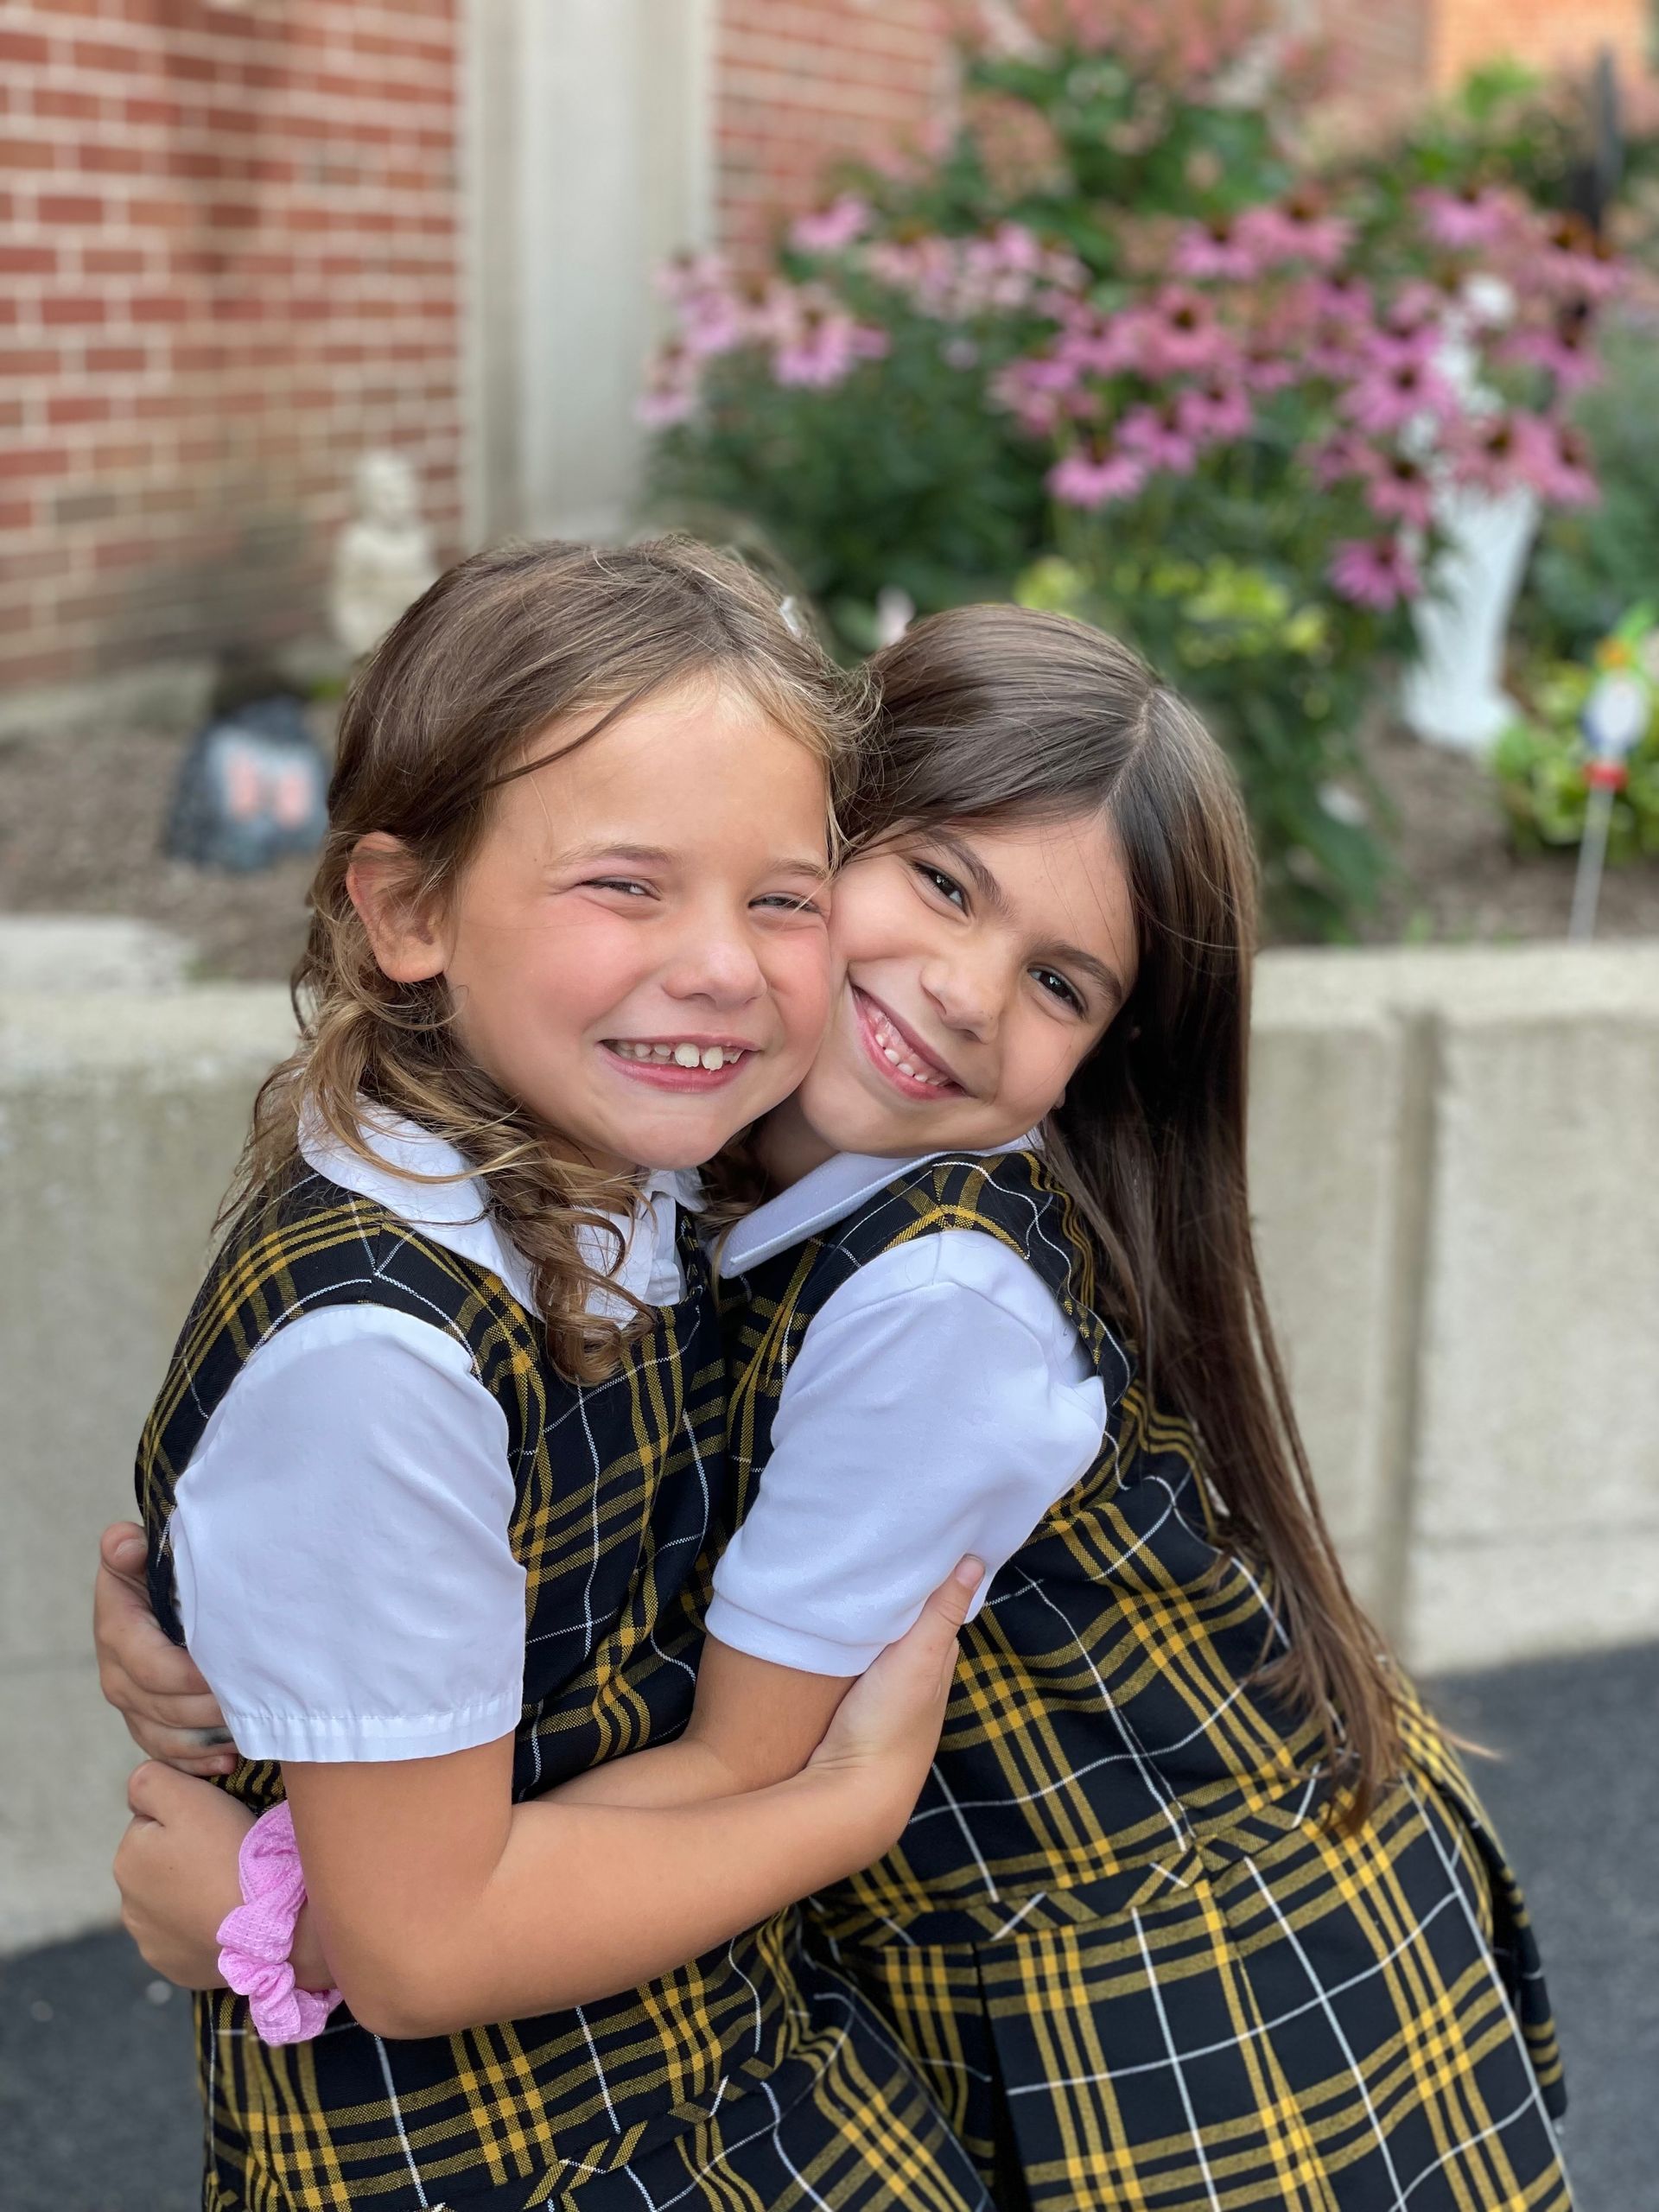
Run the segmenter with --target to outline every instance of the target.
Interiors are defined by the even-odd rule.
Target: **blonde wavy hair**
[[[310,893],[311,930],[291,983],[301,1041],[264,1084],[220,1224],[232,1236],[247,1232],[296,1185],[302,1116],[314,1117],[353,1154],[372,1160],[359,1124],[364,1106],[409,1120],[457,1148],[484,1186],[490,1217],[529,1263],[551,1355],[563,1374],[585,1383],[613,1373],[645,1309],[620,1323],[588,1312],[593,1294],[608,1281],[582,1257],[577,1231],[588,1224],[608,1231],[620,1259],[621,1239],[607,1217],[632,1205],[638,1179],[604,1174],[570,1157],[565,1142],[471,1060],[455,1033],[446,982],[394,983],[380,969],[346,885],[358,841],[377,831],[397,840],[404,868],[395,894],[421,912],[442,911],[485,832],[499,787],[598,734],[612,721],[662,689],[704,678],[741,695],[823,762],[832,817],[852,778],[867,708],[861,682],[839,672],[785,601],[744,562],[688,538],[666,537],[616,549],[556,542],[500,545],[454,565],[407,611],[356,677],[341,721],[326,841]],[[559,725],[549,750],[536,742]]]

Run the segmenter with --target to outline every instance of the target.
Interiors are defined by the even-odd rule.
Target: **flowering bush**
[[[1599,372],[1593,327],[1621,272],[1584,228],[1484,170],[1399,188],[1362,172],[1332,185],[1295,176],[1270,102],[1261,101],[1262,12],[1247,0],[1174,10],[1055,0],[1027,12],[1027,38],[973,60],[970,122],[937,158],[848,191],[794,226],[766,283],[745,292],[710,260],[681,263],[667,278],[679,329],[655,365],[645,412],[664,430],[657,481],[666,495],[758,518],[855,648],[869,644],[883,586],[925,607],[1013,588],[1123,630],[1208,711],[1237,760],[1281,917],[1329,932],[1374,892],[1382,858],[1366,817],[1353,738],[1385,658],[1410,651],[1409,603],[1426,588],[1442,486],[1576,506],[1597,496],[1586,446],[1564,407]]]

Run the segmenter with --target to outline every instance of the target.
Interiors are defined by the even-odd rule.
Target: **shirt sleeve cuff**
[[[864,1673],[885,1646],[880,1643],[849,1643],[830,1639],[795,1627],[785,1626],[739,1606],[716,1591],[707,1611],[705,1631],[725,1645],[754,1657],[799,1671],[830,1676],[852,1677]]]
[[[285,1713],[225,1708],[225,1721],[245,1759],[329,1764],[379,1764],[424,1758],[479,1747],[515,1731],[523,1707],[518,1699],[501,1698],[440,1713],[410,1716]]]

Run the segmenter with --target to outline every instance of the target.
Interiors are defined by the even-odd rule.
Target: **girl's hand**
[[[222,1986],[216,1930],[224,1917],[241,1902],[237,1854],[254,1817],[244,1806],[206,1782],[188,1778],[163,1765],[148,1764],[137,1768],[129,1782],[128,1802],[132,1815],[117,1853],[113,1872],[122,1897],[122,1921],[148,1964],[167,1980],[188,1989]]]
[[[957,1635],[986,1569],[978,1558],[962,1560],[950,1579],[928,1599],[916,1623],[904,1637],[887,1647],[846,1694],[807,1770],[826,1777],[846,1775],[866,1781],[873,1789],[876,1825],[882,1837],[872,1856],[878,1856],[896,1842],[914,1808],[938,1746],[958,1654]]]
[[[198,1777],[230,1772],[238,1762],[236,1748],[207,1685],[184,1649],[168,1641],[151,1612],[144,1574],[146,1550],[143,1532],[134,1523],[118,1523],[104,1531],[94,1592],[93,1627],[102,1694],[120,1712],[135,1742],[148,1758]]]

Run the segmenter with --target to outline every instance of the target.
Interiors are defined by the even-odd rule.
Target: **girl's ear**
[[[377,831],[357,841],[346,876],[346,891],[366,932],[378,965],[391,982],[412,983],[432,980],[444,970],[449,954],[448,943],[412,895],[413,857],[399,838]]]

